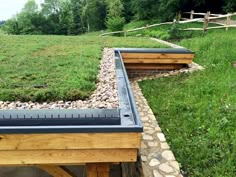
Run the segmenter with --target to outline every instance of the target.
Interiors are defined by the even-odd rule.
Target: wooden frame
[[[0,165],[5,165],[9,166],[16,165],[34,165],[46,171],[55,177],[73,177],[59,165],[67,165],[86,164],[86,169],[96,168],[96,174],[101,176],[108,177],[109,171],[109,163],[129,162],[133,162],[137,160],[137,155],[141,142],[141,133],[79,133],[71,134],[4,134],[0,135]],[[87,172],[88,177],[99,177],[92,174],[94,173],[93,169],[91,172]],[[105,168],[107,170],[100,170]]]
[[[127,70],[171,70],[180,69],[184,67],[188,64],[192,63],[194,58],[194,54],[190,53],[141,53],[128,53],[122,52],[121,55],[123,59],[125,66]]]

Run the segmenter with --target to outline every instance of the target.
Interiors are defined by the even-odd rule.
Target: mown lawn
[[[193,177],[231,177],[236,176],[236,69],[233,65],[234,61],[236,64],[236,31],[233,29],[227,32],[220,30],[215,30],[204,36],[181,41],[180,45],[184,46],[196,52],[196,56],[195,61],[205,67],[205,70],[189,74],[180,75],[175,77],[163,78],[155,80],[144,81],[140,84],[144,94],[153,110],[160,125],[165,134],[170,145],[177,159],[181,164],[185,175]]]
[[[146,38],[128,38],[104,37],[105,38],[90,36],[73,37],[59,36],[16,36],[0,35],[0,100],[5,101],[13,101],[17,100],[24,101],[47,101],[84,99],[88,97],[95,88],[97,75],[99,70],[99,62],[102,56],[102,49],[105,47],[160,47],[159,44]]]

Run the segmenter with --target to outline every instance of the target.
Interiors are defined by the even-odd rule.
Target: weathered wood
[[[0,151],[0,165],[41,165],[45,164],[49,165],[54,164],[52,165],[63,164],[72,164],[87,163],[110,162],[132,162],[136,161],[137,157],[137,149],[105,149],[103,150],[37,150],[32,150],[24,151],[26,150],[14,151]]]
[[[192,59],[194,58],[194,54],[183,54],[173,53],[175,54],[171,53],[121,53],[123,59]]]
[[[49,165],[51,166],[47,165],[38,165],[37,167],[45,171],[49,174],[54,177],[72,177],[74,176],[63,168],[59,166],[57,166]]]
[[[139,148],[141,141],[141,134],[139,133],[84,133],[79,134],[12,134],[0,135],[0,150],[47,150],[52,149],[56,150],[65,149],[98,149],[121,148]]]
[[[231,23],[231,16],[227,16],[226,25],[226,29],[225,29],[227,32]]]
[[[203,31],[206,32],[208,26],[210,14],[210,11],[208,11],[205,16],[204,20]]]
[[[147,63],[158,64],[156,63],[165,64],[190,64],[192,63],[192,59],[124,59],[124,63],[126,64],[131,63]]]
[[[109,177],[110,167],[109,163],[92,163],[90,164],[86,164],[86,171],[87,177]]]
[[[191,10],[190,17],[190,19],[193,19],[194,17],[194,10]]]
[[[160,69],[163,70],[167,70],[180,69],[184,67],[186,65],[182,64],[125,64],[126,69],[131,70],[156,70]]]

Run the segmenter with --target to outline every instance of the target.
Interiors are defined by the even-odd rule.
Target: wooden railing
[[[211,29],[217,29],[224,28],[227,30],[226,31],[230,28],[236,27],[236,22],[235,20],[235,24],[231,24],[231,18],[232,16],[236,16],[236,12],[234,13],[229,13],[224,15],[220,14],[212,14],[208,11],[207,13],[196,13],[192,10],[191,12],[185,12],[182,14],[190,14],[190,19],[184,18],[181,17],[181,14],[178,15],[178,20],[174,20],[173,22],[167,22],[149,25],[133,29],[130,29],[121,31],[109,32],[101,34],[100,36],[103,36],[117,34],[124,34],[125,38],[129,32],[132,32],[144,30],[159,26],[164,25],[169,25],[173,24],[177,22],[180,24],[190,23],[195,22],[202,22],[203,24],[203,28],[191,28],[181,29],[184,31],[204,31],[204,32]],[[225,19],[226,17],[226,21],[225,23],[221,23],[216,21],[218,19]],[[209,23],[212,23],[217,25],[219,26],[209,27],[208,28]],[[203,16],[205,17],[203,18],[194,18],[194,15]]]
[[[218,29],[225,28],[227,32],[227,30],[232,27],[232,28],[236,27],[236,21],[232,21],[231,18],[232,16],[236,16],[236,13],[220,14],[213,14],[209,11],[206,13],[195,13],[193,10],[189,12],[184,12],[184,14],[190,14],[190,20],[194,19],[194,16],[203,16],[205,17],[200,20],[197,22],[202,22],[204,23],[203,28],[192,28],[182,29],[185,31],[190,31],[195,30],[195,31],[199,30],[203,30],[204,32],[211,29]],[[216,24],[220,26],[208,27],[209,23]],[[218,20],[222,20],[220,19],[225,20],[225,23],[219,22],[216,21]],[[180,19],[185,19],[186,21],[186,18],[182,18]],[[233,24],[231,23],[234,22]]]

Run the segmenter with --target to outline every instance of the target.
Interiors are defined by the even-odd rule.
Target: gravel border
[[[71,101],[67,101],[65,102],[61,100],[62,101],[51,102],[47,103],[47,102],[42,103],[34,102],[21,102],[19,101],[13,102],[5,101],[7,102],[0,101],[0,110],[23,109],[88,109],[86,108],[96,109],[94,108],[100,109],[104,108],[109,109],[117,108],[119,107],[119,103],[117,87],[117,83],[115,65],[114,54],[114,50],[110,48],[104,48],[103,52],[103,56],[101,61],[100,64],[100,72],[98,75],[98,82],[96,85],[96,89],[89,98],[83,101],[81,100]]]

